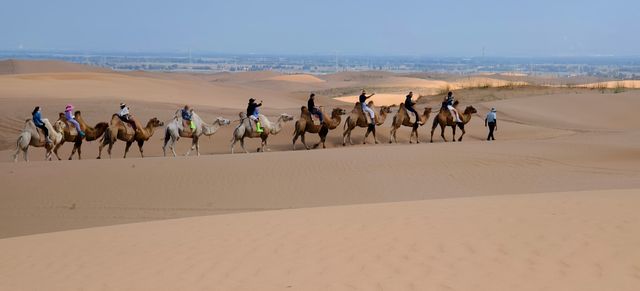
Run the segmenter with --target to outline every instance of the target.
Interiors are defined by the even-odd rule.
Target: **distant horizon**
[[[384,58],[452,58],[458,59],[471,58],[510,58],[514,59],[525,58],[542,59],[547,58],[551,59],[572,58],[629,58],[631,59],[640,58],[640,52],[636,54],[617,55],[613,54],[579,54],[573,55],[569,54],[531,55],[497,55],[487,54],[483,56],[479,55],[413,54],[391,54],[326,52],[304,53],[287,53],[265,52],[227,52],[200,50],[192,50],[190,53],[188,50],[91,50],[69,49],[6,49],[0,48],[0,58],[5,54],[53,54],[76,55],[107,55],[112,54],[118,56],[124,56],[128,55],[137,56],[141,56],[147,54],[151,56],[188,56],[191,52],[191,55],[197,57],[220,56],[267,56],[274,57],[281,56],[304,57],[361,57]]]

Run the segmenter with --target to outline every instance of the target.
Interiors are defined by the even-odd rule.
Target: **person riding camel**
[[[192,109],[187,105],[186,104],[182,110],[181,108],[181,115],[183,120],[188,122],[189,124],[189,128],[190,128],[192,132],[195,132],[196,127],[195,124],[192,119],[193,115],[193,109]]]
[[[375,115],[374,111],[367,106],[366,101],[368,99],[375,95],[375,93],[370,94],[372,95],[367,96],[366,94],[366,90],[362,89],[361,95],[359,97],[359,101],[361,105],[362,110],[366,115],[368,113],[370,117],[370,125],[375,126]]]
[[[132,115],[130,114],[129,109],[125,103],[120,103],[120,109],[118,113],[117,114],[118,116],[121,120],[122,121],[131,125],[134,131],[137,131],[137,127]]]
[[[52,144],[52,141],[49,136],[49,132],[42,119],[40,108],[39,106],[36,106],[33,111],[32,114],[32,119],[36,127],[41,129],[44,132],[46,145],[47,144]]]
[[[74,116],[73,114],[73,110],[74,108],[72,104],[67,104],[65,108],[65,117],[67,121],[73,124],[81,138],[85,136],[85,134],[81,129],[80,124],[76,121]]]
[[[455,100],[451,91],[449,91],[443,102],[443,107],[447,106],[446,107],[450,112],[453,118],[456,123],[460,123],[462,122],[459,116],[459,114],[457,110],[454,106]]]
[[[250,98],[249,101],[247,108],[247,116],[256,123],[256,132],[261,133],[264,131],[261,125],[259,118],[259,107],[262,106],[262,100],[259,104],[254,102],[257,100]]]
[[[417,124],[419,121],[419,116],[418,112],[414,109],[414,105],[417,104],[412,100],[413,94],[413,92],[409,92],[409,93],[410,94],[406,95],[406,99],[404,104],[406,109],[414,114],[416,118],[415,124]]]
[[[324,121],[324,118],[322,113],[315,105],[315,94],[313,93],[311,93],[308,102],[308,109],[311,114],[315,115],[319,118],[321,125]]]

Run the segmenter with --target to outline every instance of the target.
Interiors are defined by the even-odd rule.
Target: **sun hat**
[[[491,112],[496,112],[496,109],[495,108],[491,108]]]
[[[71,104],[67,104],[65,108],[65,111],[69,111],[74,109],[73,105]]]

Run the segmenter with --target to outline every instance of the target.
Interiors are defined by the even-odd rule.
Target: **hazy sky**
[[[0,6],[0,49],[43,49],[162,52],[187,50],[228,53],[354,54],[476,56],[481,54],[483,46],[489,56],[554,56],[577,55],[640,55],[640,0],[581,1],[567,0],[506,1],[495,0],[383,1],[331,0],[315,1],[293,0],[181,0],[110,0],[106,1],[80,0],[5,0]]]

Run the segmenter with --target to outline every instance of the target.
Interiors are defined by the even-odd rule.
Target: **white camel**
[[[255,123],[251,122],[249,118],[247,118],[246,112],[242,112],[239,114],[240,118],[240,124],[234,129],[231,146],[231,152],[233,155],[236,142],[240,141],[240,144],[245,153],[248,153],[244,145],[244,138],[262,138],[260,149],[258,147],[258,151],[264,151],[267,144],[267,139],[269,135],[277,135],[282,129],[283,123],[293,120],[293,116],[285,113],[281,114],[275,123],[270,122],[264,115],[260,114],[259,117],[263,130],[262,134],[255,131]]]
[[[163,151],[164,156],[166,156],[166,150],[168,146],[171,150],[174,157],[176,157],[175,144],[180,137],[188,138],[192,138],[192,145],[185,155],[185,156],[189,156],[190,152],[195,149],[197,153],[197,156],[200,156],[199,147],[199,140],[202,135],[210,136],[216,133],[220,127],[230,124],[230,120],[219,117],[211,124],[208,124],[201,119],[194,111],[192,114],[192,121],[196,127],[194,133],[190,130],[185,131],[185,126],[179,109],[174,119],[168,123],[165,129],[165,133]]]
[[[49,145],[45,141],[44,132],[36,127],[32,119],[30,119],[25,122],[25,126],[18,138],[16,143],[17,147],[15,152],[12,157],[13,161],[17,163],[18,155],[23,151],[24,160],[28,162],[28,150],[29,146],[40,147],[44,147],[46,151],[45,154],[45,160],[51,160],[54,147],[63,141],[63,132],[66,126],[65,123],[59,120],[51,124],[48,119],[42,119],[42,120],[49,132],[49,137],[52,141]],[[56,154],[56,158],[61,159]]]

